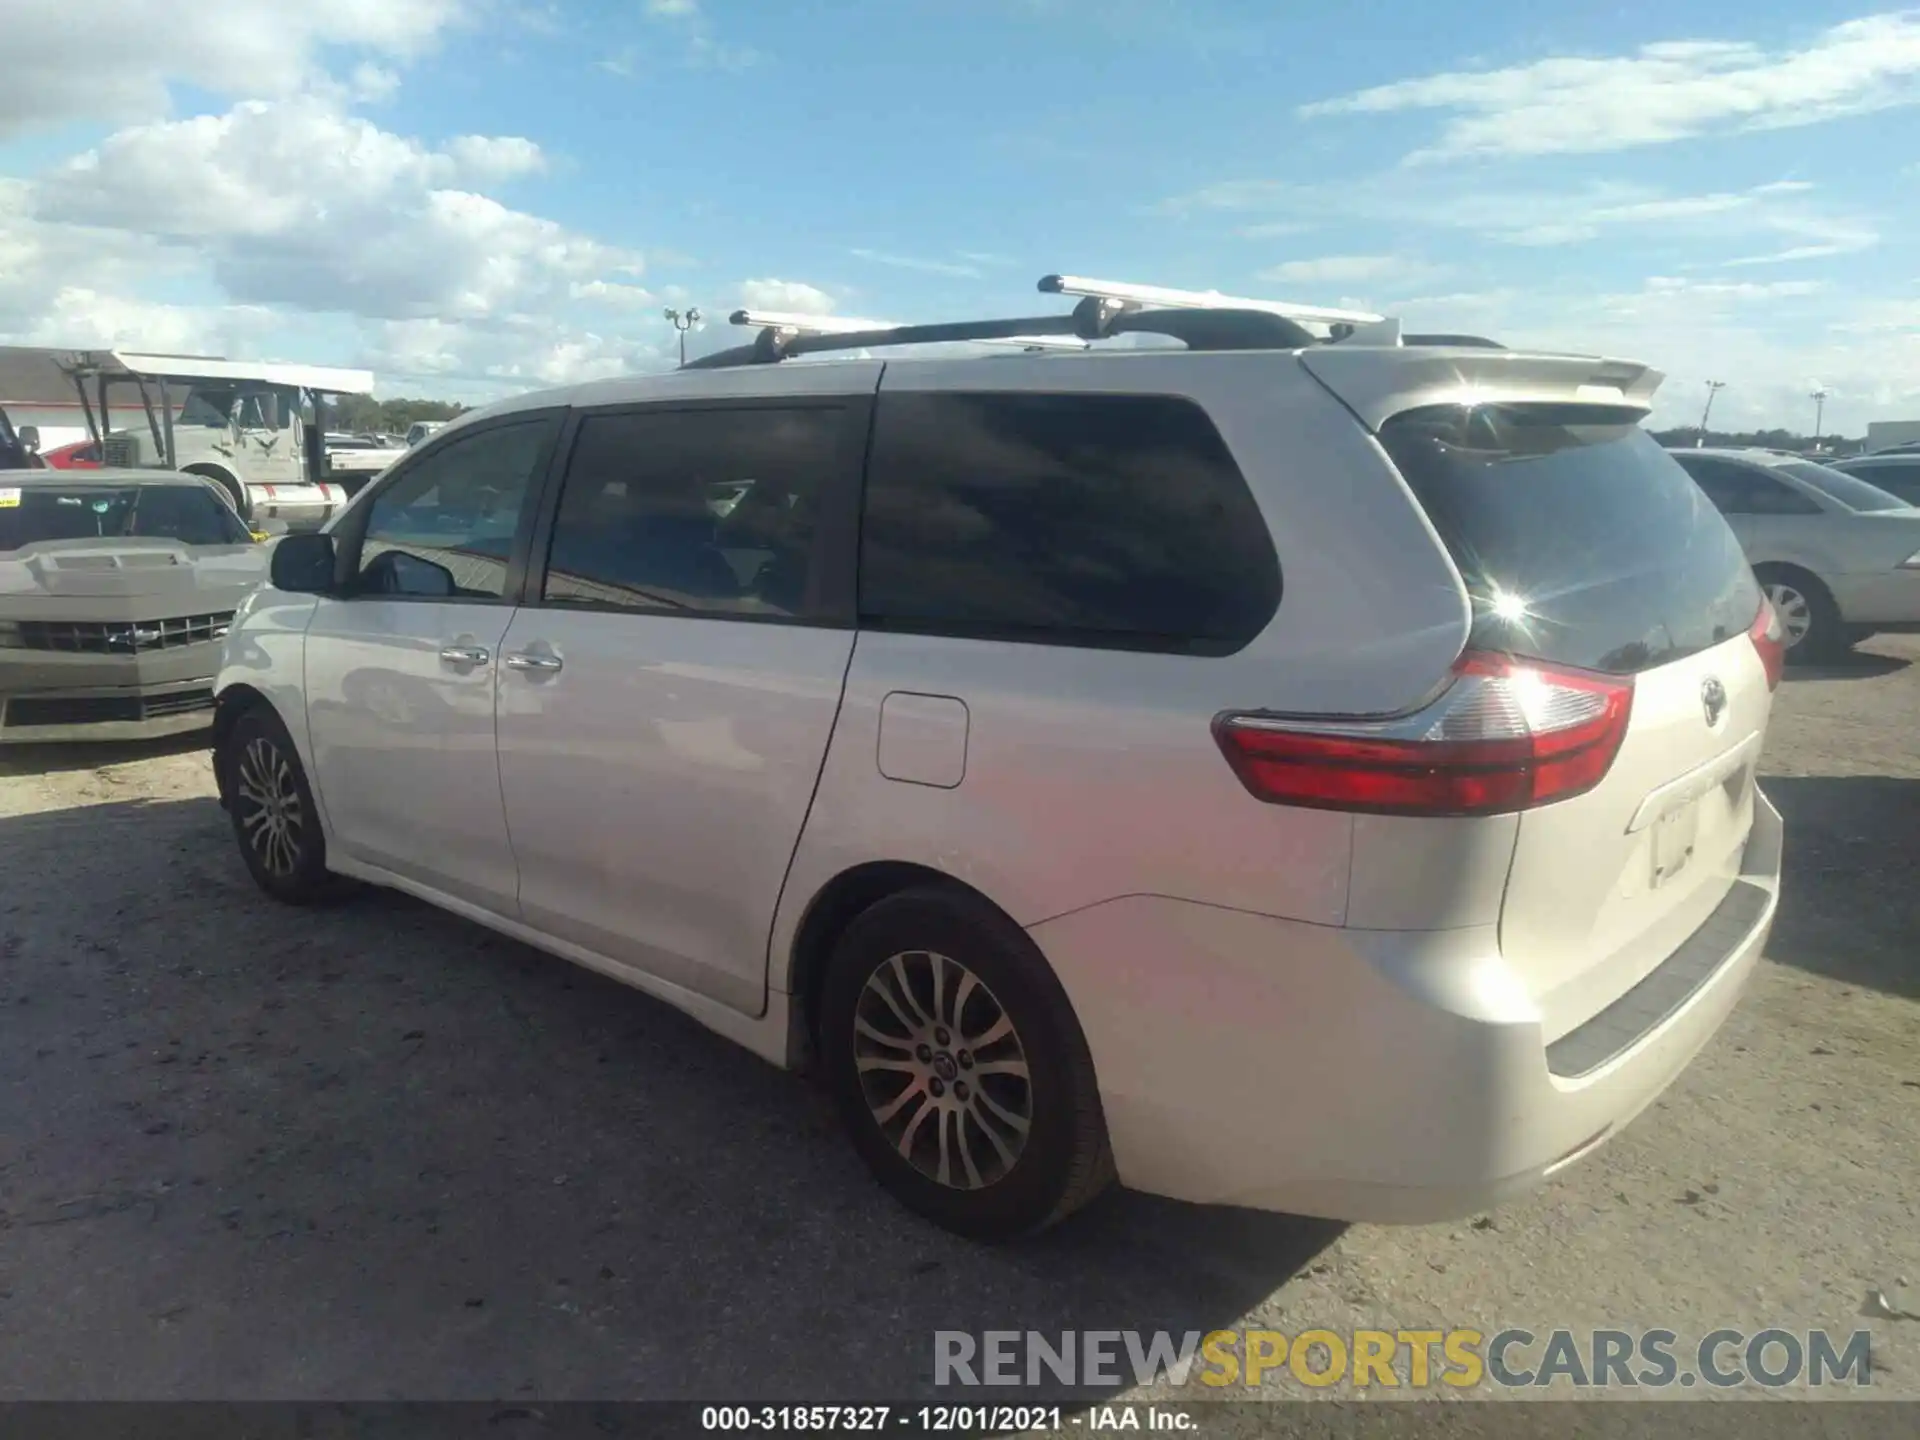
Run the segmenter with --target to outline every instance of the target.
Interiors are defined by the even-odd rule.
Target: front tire
[[[222,742],[219,759],[226,781],[229,814],[244,862],[257,885],[270,896],[287,904],[308,905],[336,899],[351,887],[327,869],[325,844],[314,799],[294,744],[278,717],[258,704],[236,719]]]
[[[843,933],[830,959],[819,1015],[822,1068],[851,1139],[876,1178],[909,1208],[949,1230],[978,1239],[1004,1239],[1044,1229],[1094,1198],[1114,1176],[1091,1054],[1064,991],[1029,937],[986,903],[962,892],[924,887],[892,896],[859,915]]]

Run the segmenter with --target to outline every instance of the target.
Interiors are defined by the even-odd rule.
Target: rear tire
[[[823,1072],[853,1144],[877,1179],[911,1210],[954,1232],[978,1239],[1001,1240],[1041,1230],[1089,1202],[1113,1179],[1114,1171],[1092,1060],[1082,1032],[1058,980],[1025,933],[976,896],[928,886],[887,897],[858,916],[842,934],[830,958],[818,1017]]]
[[[229,799],[228,811],[244,862],[257,885],[276,900],[295,905],[323,903],[350,893],[352,883],[327,870],[325,844],[314,799],[293,741],[275,713],[260,704],[241,714],[226,732],[218,755]]]
[[[1836,603],[1823,583],[1811,573],[1789,566],[1762,566],[1755,573],[1786,630],[1788,642],[1786,657],[1789,664],[1822,663],[1842,656],[1856,640],[1843,621]]]

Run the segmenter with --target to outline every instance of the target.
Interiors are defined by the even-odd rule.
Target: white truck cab
[[[280,520],[295,528],[316,528],[346,503],[354,486],[337,474],[322,437],[321,408],[332,395],[369,393],[374,383],[370,372],[324,367],[229,361],[210,357],[153,355],[114,351],[76,353],[62,366],[80,395],[90,432],[100,437],[105,465],[117,468],[163,468],[202,476],[219,484],[244,520]],[[128,419],[116,425],[115,403]]]

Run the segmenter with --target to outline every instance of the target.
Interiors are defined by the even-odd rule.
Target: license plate
[[[1694,853],[1699,829],[1699,801],[1692,801],[1663,817],[1652,826],[1652,888],[1658,888],[1671,880],[1688,864]]]

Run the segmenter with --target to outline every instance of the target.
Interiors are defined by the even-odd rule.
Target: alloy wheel
[[[243,834],[266,873],[283,878],[293,877],[300,860],[306,820],[303,802],[290,760],[270,738],[254,735],[242,751],[236,777],[236,801]]]
[[[1029,1139],[1034,1109],[1028,1057],[1012,1019],[984,981],[963,964],[933,951],[906,951],[883,960],[867,978],[854,1014],[854,1055],[863,1095],[873,1121],[896,1151],[925,1177],[951,1189],[980,1190],[1001,1180],[1015,1167]]]

